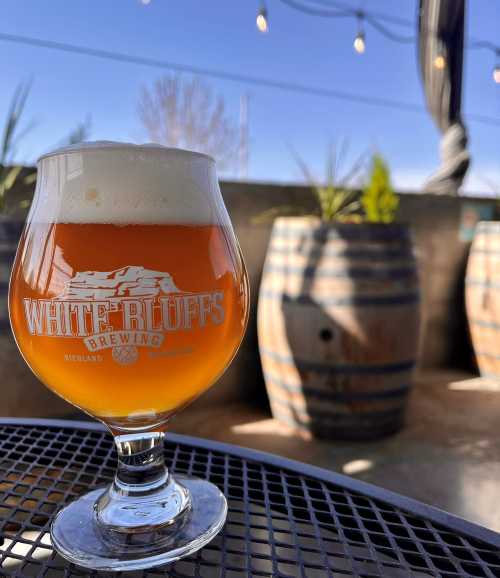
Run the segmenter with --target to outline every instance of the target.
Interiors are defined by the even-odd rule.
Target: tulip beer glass
[[[110,488],[93,491],[68,505],[57,514],[51,526],[52,542],[61,555],[70,561],[88,568],[107,570],[133,570],[169,563],[197,550],[212,539],[224,524],[227,508],[225,498],[215,486],[203,480],[183,476],[173,477],[164,466],[162,443],[168,419],[213,384],[230,363],[244,335],[248,312],[248,283],[243,260],[218,187],[214,161],[206,155],[158,146],[99,142],[59,150],[40,158],[35,196],[18,249],[10,284],[9,304],[11,323],[19,349],[33,371],[47,387],[110,427],[119,453],[116,477]]]

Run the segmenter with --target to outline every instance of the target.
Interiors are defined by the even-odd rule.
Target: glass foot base
[[[217,487],[207,481],[179,475],[174,479],[190,492],[191,508],[169,527],[141,534],[123,533],[119,540],[107,535],[96,522],[95,503],[103,493],[103,489],[93,491],[72,502],[57,514],[51,526],[51,537],[53,545],[59,554],[72,563],[87,568],[112,571],[140,570],[174,562],[198,550],[211,541],[224,525],[227,514],[227,501]]]

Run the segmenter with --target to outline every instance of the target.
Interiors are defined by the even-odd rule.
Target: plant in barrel
[[[56,393],[106,424],[113,434],[118,452],[118,468],[114,482],[107,489],[96,489],[60,510],[50,529],[54,546],[65,558],[84,567],[107,570],[132,570],[168,563],[197,550],[214,537],[224,523],[227,508],[225,498],[215,486],[200,479],[170,475],[164,464],[162,442],[169,418],[213,384],[234,357],[244,334],[248,313],[248,283],[242,256],[219,190],[214,161],[206,155],[152,145],[139,146],[104,142],[68,147],[40,158],[35,196],[19,246],[11,280],[9,304],[12,327],[23,357],[40,380]]]
[[[259,295],[258,318],[259,351],[273,415],[282,422],[306,434],[329,439],[371,439],[397,431],[403,424],[417,351],[419,327],[419,297],[417,273],[410,232],[406,226],[394,222],[399,201],[391,187],[387,165],[380,156],[374,155],[368,181],[361,195],[353,178],[363,169],[362,158],[340,176],[339,163],[345,156],[345,146],[337,153],[328,156],[326,185],[318,183],[304,163],[300,164],[318,202],[316,215],[278,217],[274,222]],[[279,208],[267,212],[273,214],[281,212]],[[286,213],[298,212],[287,207]]]

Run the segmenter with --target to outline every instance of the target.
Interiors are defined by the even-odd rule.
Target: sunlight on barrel
[[[466,307],[469,326],[474,351],[481,375],[485,378],[500,380],[500,222],[480,222],[477,226],[468,261],[466,276]]]
[[[259,348],[266,385],[274,417],[298,430],[305,430],[323,438],[369,439],[392,433],[402,427],[417,355],[419,327],[419,290],[417,270],[410,233],[405,225],[351,224],[328,224],[314,218],[280,218],[275,221],[266,260],[259,298],[258,323]]]

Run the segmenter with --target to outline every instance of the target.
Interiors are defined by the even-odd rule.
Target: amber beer
[[[152,419],[174,411],[198,395],[212,383],[229,362],[240,342],[246,319],[246,293],[241,281],[242,261],[228,247],[225,230],[221,226],[77,224],[31,224],[18,250],[31,256],[23,262],[17,261],[10,297],[12,322],[17,342],[28,364],[41,380],[62,397],[95,415],[111,421]]]

